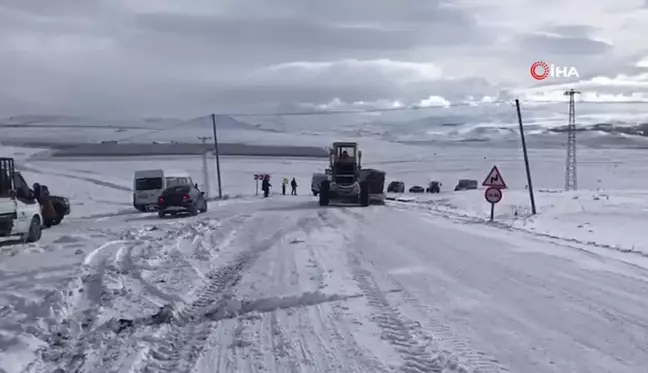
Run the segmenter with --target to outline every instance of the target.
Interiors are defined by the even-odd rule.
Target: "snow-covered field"
[[[47,184],[52,193],[70,197],[73,212],[61,225],[47,230],[39,244],[0,246],[0,372],[138,372],[513,372],[642,372],[648,362],[648,315],[644,312],[648,305],[648,245],[641,230],[648,222],[648,183],[640,150],[579,149],[579,192],[559,192],[564,183],[564,150],[532,148],[530,155],[538,214],[531,217],[522,158],[518,150],[479,145],[414,147],[367,140],[364,150],[365,165],[388,171],[388,180],[404,180],[407,188],[434,180],[443,182],[441,195],[405,195],[385,205],[366,208],[320,208],[309,194],[310,175],[325,168],[327,160],[222,158],[223,193],[237,198],[212,203],[208,212],[197,217],[159,220],[156,215],[134,213],[130,202],[133,171],[161,167],[187,170],[204,186],[201,157],[155,157],[123,159],[29,159],[39,150],[1,147],[0,156],[14,155],[28,182]],[[451,192],[458,178],[484,179],[492,166],[497,165],[509,187],[495,210],[495,224],[488,223],[489,208],[482,191]],[[272,199],[255,198],[254,173],[271,173],[275,187]],[[280,177],[297,178],[299,197],[277,195]],[[210,195],[216,195],[215,166],[210,159]]]

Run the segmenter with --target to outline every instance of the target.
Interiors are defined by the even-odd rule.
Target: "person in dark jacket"
[[[262,189],[264,193],[264,198],[267,198],[269,194],[269,190],[271,186],[270,182],[268,177],[265,177],[262,182]]]
[[[293,178],[291,182],[291,186],[292,190],[291,191],[291,195],[297,195],[297,184],[295,178]]]
[[[34,198],[40,203],[41,203],[41,187],[39,183],[34,183],[32,186],[34,194]]]

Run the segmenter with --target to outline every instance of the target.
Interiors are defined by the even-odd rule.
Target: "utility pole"
[[[219,199],[222,199],[222,195],[221,176],[220,167],[219,154],[218,141],[216,125],[215,114],[211,115],[213,131],[214,149],[216,161],[217,173],[218,189]]]
[[[206,141],[212,138],[210,137],[198,137],[198,139],[202,141],[202,156],[203,164],[202,168],[204,184],[205,184],[205,188],[207,196],[208,198],[211,194],[211,192],[209,180],[209,176],[207,162],[207,152]]]
[[[565,191],[573,190],[577,190],[577,171],[576,148],[576,135],[575,112],[575,108],[574,95],[582,93],[571,88],[569,91],[564,92],[564,96],[569,96],[569,119],[568,130],[567,153],[565,179]]]
[[[537,213],[536,208],[530,168],[527,149],[524,131],[519,100],[517,98],[515,101],[518,119],[520,133],[524,159],[526,172],[529,195],[532,212],[533,216]],[[494,204],[491,205],[494,206]]]

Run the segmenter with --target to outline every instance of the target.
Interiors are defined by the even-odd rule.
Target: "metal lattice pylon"
[[[576,147],[576,135],[575,112],[574,94],[580,94],[580,92],[573,89],[565,92],[564,95],[569,96],[569,119],[568,130],[567,153],[565,177],[565,191],[573,190],[577,190],[577,170]]]

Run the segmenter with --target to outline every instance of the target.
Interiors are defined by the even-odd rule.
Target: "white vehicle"
[[[320,189],[320,185],[323,180],[327,180],[328,179],[328,175],[324,173],[314,173],[312,177],[311,185],[311,189],[314,196],[318,196]]]
[[[41,215],[39,203],[36,200],[33,193],[21,175],[15,171],[13,158],[0,158],[0,237],[6,237],[17,236],[21,237],[24,242],[35,242],[41,239],[43,219]]]
[[[183,185],[194,185],[193,181],[186,171],[178,170],[166,170],[159,169],[155,170],[148,170],[136,171],[134,175],[133,200],[133,206],[141,212],[155,210],[157,207],[158,199],[163,190],[170,186]]]

